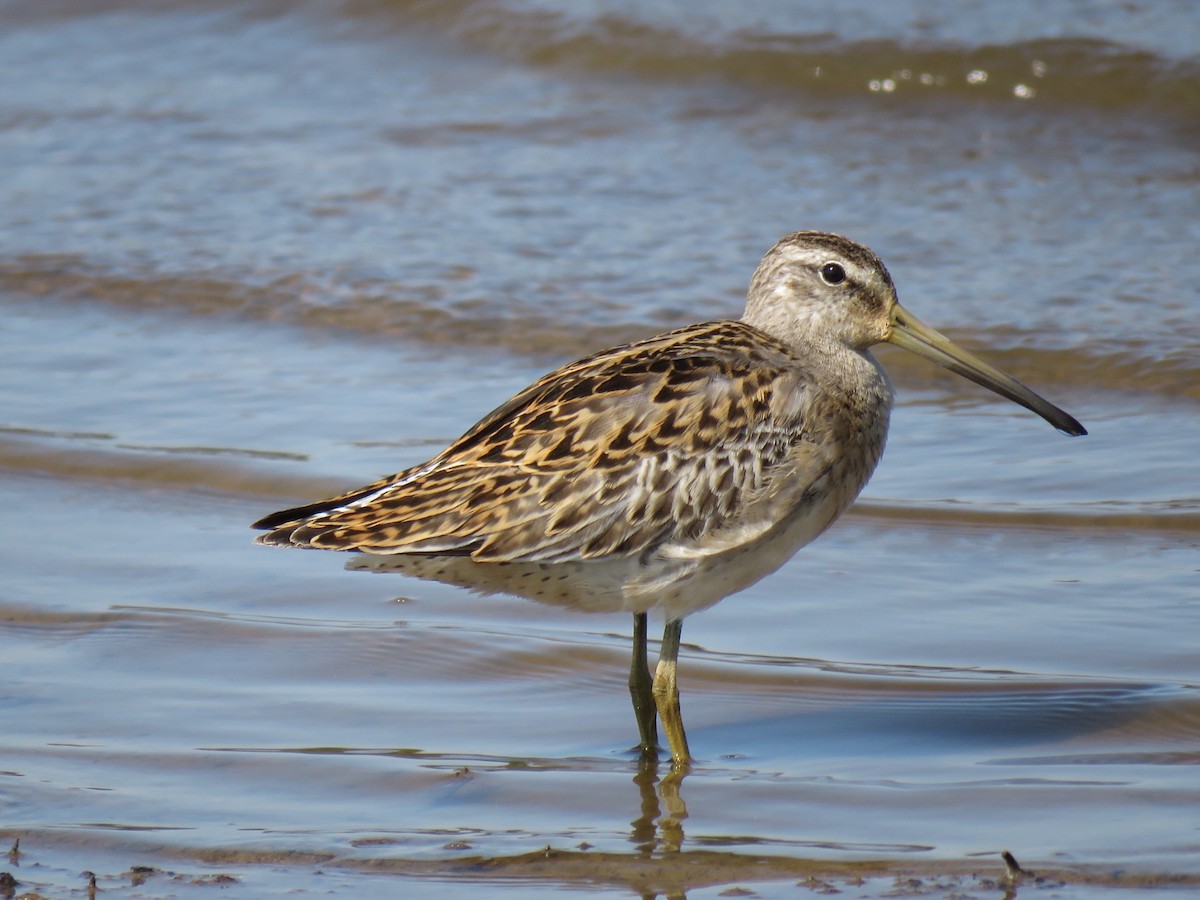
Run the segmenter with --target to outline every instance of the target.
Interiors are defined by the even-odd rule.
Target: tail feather
[[[314,516],[334,511],[378,490],[378,485],[371,485],[359,490],[330,499],[319,501],[302,506],[278,511],[265,516],[253,523],[250,527],[257,530],[273,530],[290,523],[296,523]],[[267,538],[271,535],[263,535],[259,540],[264,543],[269,543],[262,538]]]

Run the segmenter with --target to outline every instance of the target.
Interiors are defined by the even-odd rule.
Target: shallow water
[[[0,2],[0,348],[0,833],[21,843],[6,867],[28,891],[85,893],[87,869],[108,896],[190,896],[224,875],[246,897],[315,890],[342,896],[520,896],[550,891],[703,897],[747,889],[761,896],[1005,893],[1003,848],[1040,875],[1015,885],[1018,894],[1116,898],[1153,888],[1193,893],[1200,882],[1200,666],[1200,510],[1197,324],[1200,79],[1190,4],[974,4],[971,15],[935,16],[918,4],[864,5],[853,14],[796,4],[575,4],[567,14],[544,2],[96,4]],[[255,548],[245,527],[260,514],[418,463],[555,362],[657,329],[737,313],[750,271],[774,238],[799,227],[839,230],[870,243],[887,261],[909,308],[1037,387],[1088,425],[1090,436],[1069,441],[1026,412],[896,351],[880,352],[901,394],[885,459],[855,510],[779,573],[686,623],[680,678],[696,769],[679,784],[638,768],[626,686],[629,623],[402,579],[342,572],[338,556]]]

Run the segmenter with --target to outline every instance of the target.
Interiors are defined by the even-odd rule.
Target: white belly
[[[354,554],[346,568],[379,572],[398,572],[415,577],[458,585],[484,593],[505,593],[585,612],[661,612],[667,619],[677,619],[706,608],[751,585],[780,568],[794,553],[821,534],[841,512],[844,505],[839,497],[831,493],[791,520],[769,530],[753,541],[711,554],[670,554],[669,550],[644,561],[626,558],[560,563],[477,563],[466,557],[425,557],[405,555]]]

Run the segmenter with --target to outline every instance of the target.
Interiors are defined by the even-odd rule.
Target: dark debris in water
[[[240,880],[236,876],[225,873],[194,875],[164,870],[148,865],[135,865],[121,875],[129,880],[132,887],[141,887],[154,878],[165,878],[176,884],[185,884],[195,886],[206,886],[227,887],[239,884]],[[88,871],[85,875],[90,876],[90,887],[95,890],[96,876]]]

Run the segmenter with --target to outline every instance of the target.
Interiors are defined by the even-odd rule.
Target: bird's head
[[[899,303],[892,279],[882,261],[869,248],[838,235],[820,232],[798,232],[782,238],[766,253],[752,279],[743,320],[799,351],[833,345],[860,352],[885,341],[930,360],[1037,413],[1066,435],[1084,435],[1086,431],[1078,421],[1010,376],[958,346],[913,315]]]

